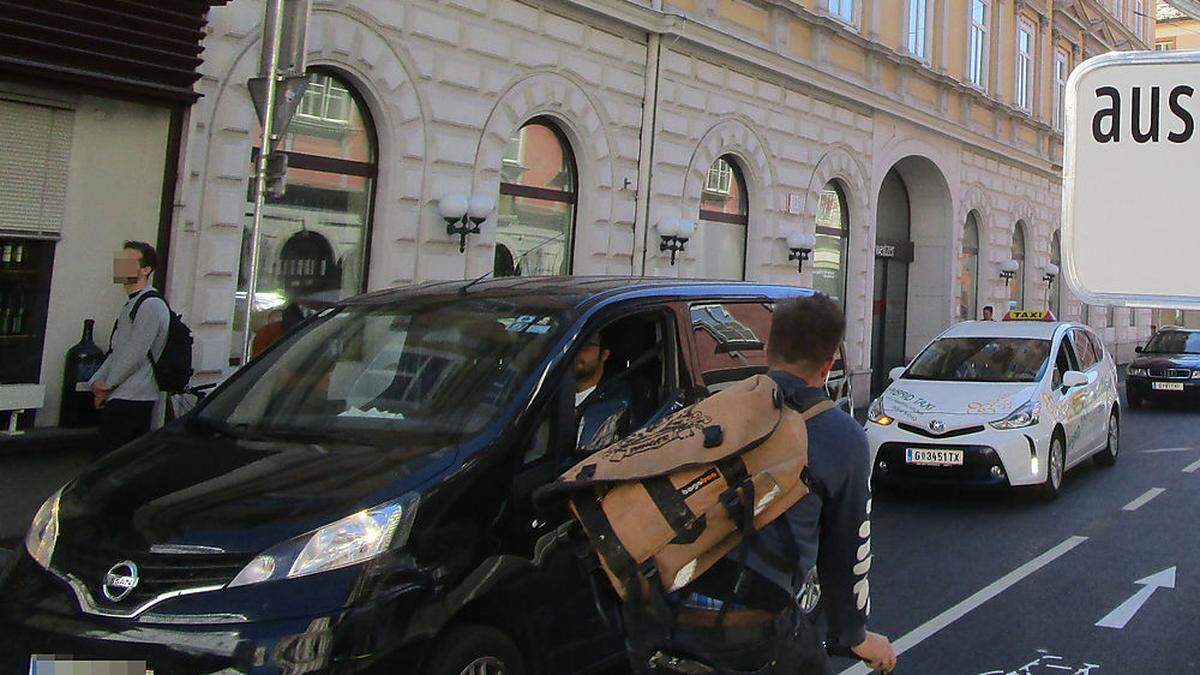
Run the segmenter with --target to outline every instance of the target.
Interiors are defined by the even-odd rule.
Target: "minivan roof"
[[[653,298],[666,301],[699,298],[767,298],[776,299],[811,295],[814,291],[798,286],[717,280],[680,279],[661,277],[584,276],[493,277],[477,281],[463,280],[427,282],[378,291],[348,299],[342,302],[353,304],[381,304],[410,299],[433,300],[470,297],[481,298],[512,299],[522,297],[536,297],[542,303],[568,308],[583,309],[613,301],[641,298]]]

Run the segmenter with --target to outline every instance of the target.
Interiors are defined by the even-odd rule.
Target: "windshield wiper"
[[[347,443],[373,447],[380,446],[377,441],[364,434],[354,432],[343,429],[330,430],[293,427],[262,427],[255,430],[260,436],[276,440],[287,440],[313,443],[318,444],[343,444]]]
[[[206,431],[214,435],[224,436],[229,438],[242,439],[249,437],[249,427],[248,423],[231,424],[221,420],[198,416],[194,416],[187,419],[186,427]]]

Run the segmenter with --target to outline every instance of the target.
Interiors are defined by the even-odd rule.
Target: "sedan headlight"
[[[1128,375],[1138,377],[1147,377],[1149,374],[1147,368],[1128,368]],[[1196,371],[1193,373],[1193,377],[1197,377],[1200,376],[1200,371]]]
[[[882,426],[889,426],[895,421],[885,413],[882,402],[882,398],[878,398],[873,401],[868,409],[867,418],[870,422]]]
[[[400,499],[361,511],[273,547],[261,553],[242,569],[229,584],[229,588],[270,581],[299,577],[333,570],[364,562],[374,558],[394,545],[402,546],[407,539],[415,514],[417,499],[410,495]]]
[[[1002,420],[991,422],[993,428],[1004,430],[1029,427],[1038,424],[1040,413],[1040,404],[1034,400],[1030,400],[1023,405],[1019,407]]]
[[[26,538],[26,548],[30,556],[43,568],[48,568],[57,542],[59,526],[59,505],[63,488],[59,488],[56,492],[46,499],[35,515]]]
[[[1192,371],[1191,379],[1200,379],[1200,369],[1197,369]]]

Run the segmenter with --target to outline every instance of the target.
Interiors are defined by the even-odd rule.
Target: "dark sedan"
[[[1126,383],[1127,400],[1130,406],[1137,409],[1145,400],[1186,397],[1192,400],[1200,398],[1200,330],[1176,328],[1164,328],[1157,331],[1145,347],[1138,347],[1139,357],[1129,364]]]

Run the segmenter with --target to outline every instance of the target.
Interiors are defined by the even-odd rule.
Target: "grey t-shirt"
[[[132,401],[157,401],[160,397],[160,390],[154,378],[149,355],[156,359],[160,358],[165,345],[169,323],[169,311],[166,302],[160,298],[154,297],[145,300],[138,309],[135,320],[129,315],[140,296],[155,290],[151,287],[147,287],[129,298],[118,314],[108,356],[89,382],[103,381],[113,387],[111,398]]]

